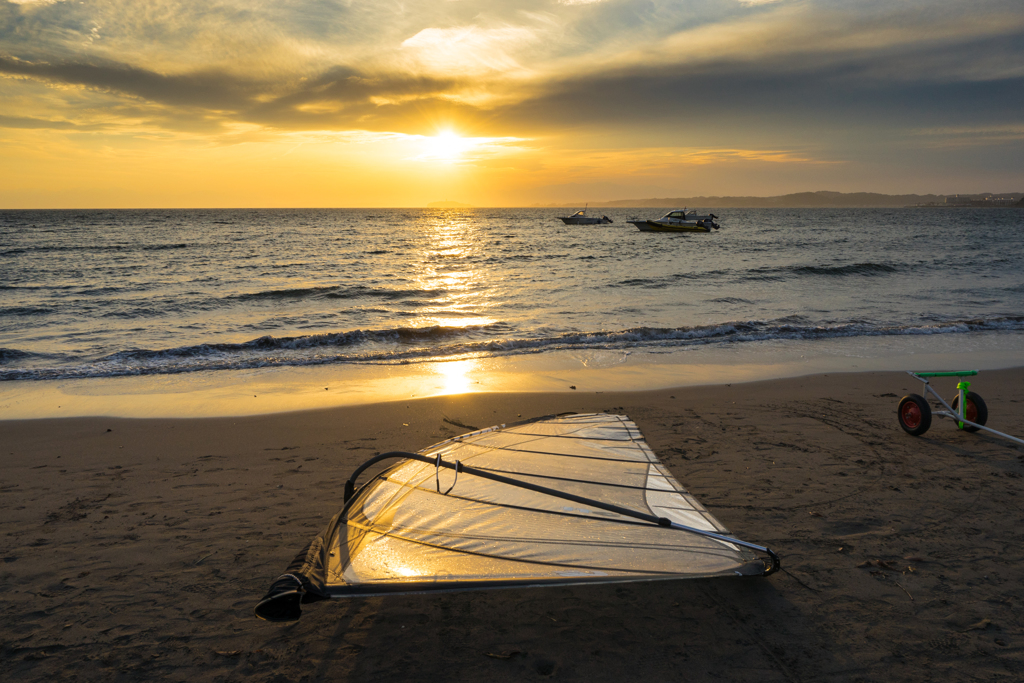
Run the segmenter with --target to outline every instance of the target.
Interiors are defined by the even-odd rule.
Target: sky
[[[633,198],[779,194],[818,191],[904,193],[1024,192],[1024,12],[1018,0],[14,0],[0,0],[0,208],[235,207],[394,207],[449,200],[480,206],[571,205]]]

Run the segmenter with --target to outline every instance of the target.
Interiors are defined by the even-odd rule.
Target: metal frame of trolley
[[[970,383],[962,378],[977,375],[978,370],[966,370],[962,371],[930,372],[907,371],[909,375],[923,382],[924,397],[918,394],[910,394],[900,399],[897,414],[900,425],[906,432],[914,436],[921,436],[930,428],[933,415],[955,420],[959,429],[969,432],[986,431],[1024,446],[1024,440],[1008,435],[985,426],[988,416],[987,406],[981,396],[970,390]],[[928,379],[936,377],[958,377],[957,392],[951,406],[932,387]],[[933,411],[926,398],[929,393],[947,410]]]

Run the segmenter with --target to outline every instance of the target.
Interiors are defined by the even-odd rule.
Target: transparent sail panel
[[[763,573],[764,565],[750,551],[722,541],[654,524],[585,504],[479,477],[416,461],[402,461],[362,488],[330,541],[326,588],[335,594],[366,593],[385,587],[390,590],[456,589],[489,586],[757,574]],[[560,417],[466,434],[428,449],[422,453],[581,497],[670,520],[694,528],[728,535],[728,531],[681,486],[649,449],[635,424],[623,415],[589,414]]]

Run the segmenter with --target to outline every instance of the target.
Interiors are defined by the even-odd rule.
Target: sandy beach
[[[1018,680],[1024,676],[1024,477],[1024,447],[986,434],[968,434],[937,418],[927,435],[914,439],[900,430],[894,414],[899,397],[921,386],[900,372],[870,372],[646,392],[484,393],[246,417],[170,419],[79,418],[0,421],[0,511],[3,521],[0,644],[7,681],[289,681],[528,680],[861,681]],[[296,553],[340,507],[343,483],[353,468],[379,451],[418,449],[474,428],[565,411],[628,414],[672,473],[731,531],[746,540],[771,546],[781,556],[783,571],[763,580],[725,579],[368,598],[308,605],[300,622],[279,626],[254,619],[251,608]],[[989,405],[989,427],[1024,436],[1024,369],[983,371],[971,384]],[[949,399],[956,380],[937,380],[934,385]]]

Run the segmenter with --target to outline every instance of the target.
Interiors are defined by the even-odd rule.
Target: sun
[[[420,158],[452,162],[461,159],[463,154],[475,145],[472,139],[464,138],[454,131],[445,130],[434,136],[424,138],[425,148],[424,153]]]

